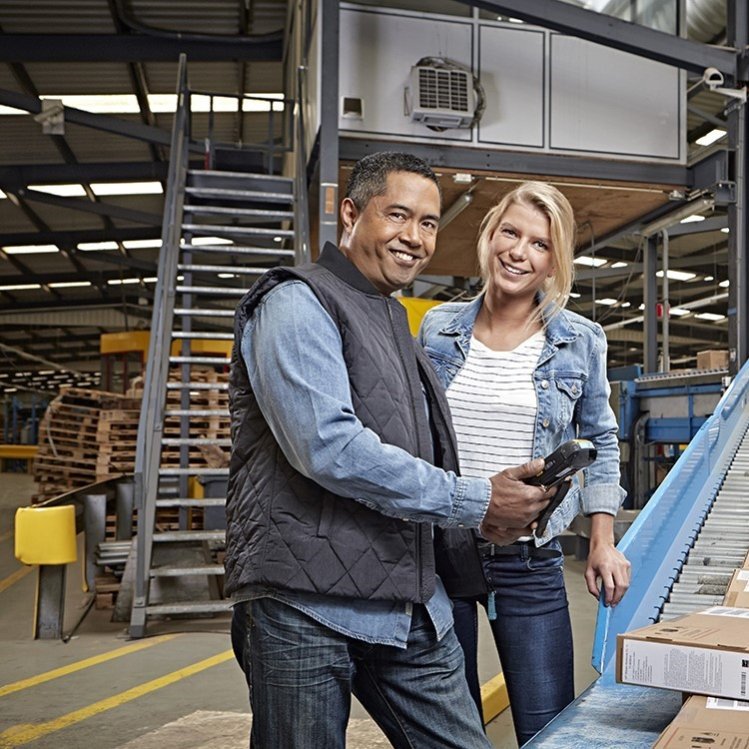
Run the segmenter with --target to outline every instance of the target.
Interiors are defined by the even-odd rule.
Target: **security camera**
[[[724,76],[721,71],[714,67],[708,67],[704,70],[702,80],[709,90],[727,97],[739,100],[745,104],[747,100],[747,89],[742,87],[740,88],[726,88],[723,86],[724,82]]]
[[[707,67],[703,74],[703,80],[709,89],[714,90],[724,85],[724,76],[719,70],[713,67]]]

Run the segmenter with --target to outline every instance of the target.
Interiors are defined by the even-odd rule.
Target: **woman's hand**
[[[615,548],[613,532],[613,516],[602,513],[591,514],[591,536],[586,568],[584,575],[589,592],[598,599],[600,598],[599,586],[604,595],[604,606],[614,606],[619,603],[629,587],[631,575],[631,564],[622,553]]]

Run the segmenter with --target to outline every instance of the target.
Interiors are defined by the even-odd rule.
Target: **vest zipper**
[[[424,532],[423,524],[419,523],[416,530],[416,553],[417,577],[416,600],[420,602],[423,586],[421,548]],[[389,297],[384,299],[397,350],[404,376],[411,388],[412,384],[408,376],[408,372],[401,347],[401,342],[394,321]],[[412,396],[411,401],[412,421],[415,431],[417,451],[419,456],[421,455],[421,446],[416,408],[416,404]]]

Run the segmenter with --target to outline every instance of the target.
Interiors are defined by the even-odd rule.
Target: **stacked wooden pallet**
[[[102,411],[130,402],[119,394],[81,388],[67,387],[61,390],[59,395],[50,403],[40,424],[39,435],[39,447],[33,470],[34,477],[38,484],[38,491],[33,500],[39,502],[74,488],[98,481],[97,462],[99,453],[98,426]]]
[[[65,388],[50,404],[40,425],[40,445],[33,473],[40,487],[34,501],[40,501],[77,487],[134,471],[138,428],[142,393],[136,390],[130,391],[127,396],[79,388]],[[193,368],[189,379],[198,386],[190,394],[190,410],[196,413],[189,418],[187,437],[201,442],[189,446],[189,465],[193,467],[224,467],[228,465],[230,428],[228,415],[214,413],[228,408],[227,373],[219,373],[210,368]],[[180,464],[180,447],[166,445],[162,452],[162,466],[176,466]],[[166,416],[163,431],[163,437],[181,437],[180,416]],[[168,390],[167,409],[180,409],[181,389]],[[179,382],[181,375],[179,367],[170,371],[169,382]]]

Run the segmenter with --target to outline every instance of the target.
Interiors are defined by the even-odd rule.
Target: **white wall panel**
[[[480,77],[486,98],[486,108],[478,128],[478,141],[484,143],[501,144],[540,148],[544,146],[544,44],[545,36],[542,31],[483,25],[479,29],[479,63]]]
[[[471,141],[471,129],[452,129],[438,133],[421,124],[411,122],[410,117],[404,113],[404,90],[408,83],[411,67],[425,56],[444,57],[472,68],[474,26],[469,22],[432,19],[389,13],[385,11],[373,12],[341,8],[340,14],[340,100],[345,97],[360,98],[363,103],[363,120],[338,117],[341,132],[356,132],[382,136],[404,137],[413,136],[429,139]]]
[[[578,150],[619,155],[679,158],[680,108],[679,71],[675,68],[578,39],[557,34],[550,34],[550,144],[553,149]]]

